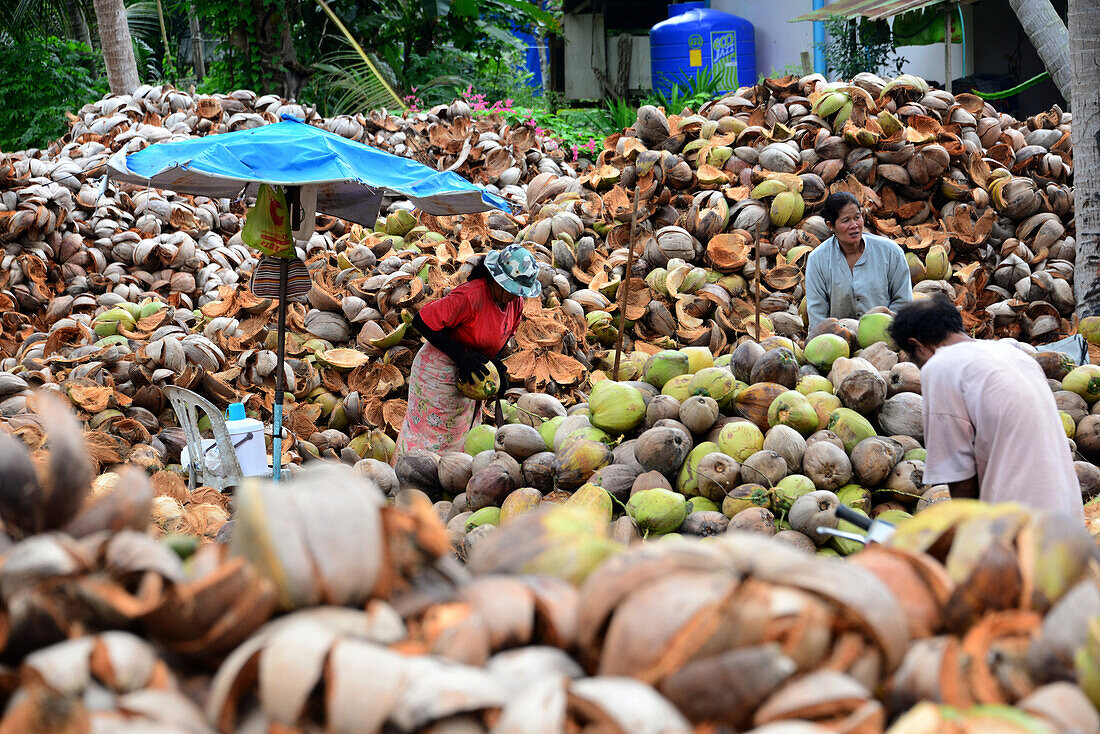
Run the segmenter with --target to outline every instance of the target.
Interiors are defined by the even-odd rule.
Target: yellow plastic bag
[[[248,245],[266,254],[278,257],[289,258],[295,255],[294,243],[291,234],[290,216],[284,195],[266,184],[261,184],[255,206],[248,211],[241,233],[242,240]]]

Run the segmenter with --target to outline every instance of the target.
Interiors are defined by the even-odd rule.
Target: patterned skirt
[[[394,460],[402,453],[414,450],[425,450],[440,454],[450,451],[462,451],[466,435],[480,420],[480,402],[467,398],[458,391],[456,367],[450,358],[430,344],[424,344],[415,358],[408,381],[409,391],[407,412],[396,445]]]

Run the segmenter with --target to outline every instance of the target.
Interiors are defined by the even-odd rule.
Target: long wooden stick
[[[755,283],[755,331],[754,338],[759,344],[760,340],[760,283],[761,279],[760,266],[760,246],[759,227],[753,227],[754,243],[755,265],[754,271]]]
[[[627,260],[623,280],[621,285],[622,295],[620,306],[620,325],[617,337],[616,352],[613,369],[613,379],[617,381],[619,377],[619,371],[623,341],[626,327],[626,311],[629,294],[637,224],[638,190],[639,186],[635,185],[632,197],[632,207],[630,237]]]

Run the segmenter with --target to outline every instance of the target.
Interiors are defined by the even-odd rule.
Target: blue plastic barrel
[[[534,90],[534,96],[540,96],[543,82],[539,55],[538,40],[535,36],[513,26],[512,34],[526,47],[522,65],[519,67],[519,71],[532,74],[526,84]]]
[[[756,84],[756,69],[754,28],[750,22],[737,16],[708,8],[705,2],[697,1],[668,5],[669,18],[652,27],[650,37],[652,82],[655,90],[668,94],[675,84],[686,88],[700,71],[708,69],[721,78],[723,91],[732,91],[741,86]]]

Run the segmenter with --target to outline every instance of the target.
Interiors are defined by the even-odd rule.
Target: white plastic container
[[[226,426],[244,476],[262,476],[268,474],[268,468],[265,445],[263,422],[245,416],[243,404],[233,403],[228,407]]]

